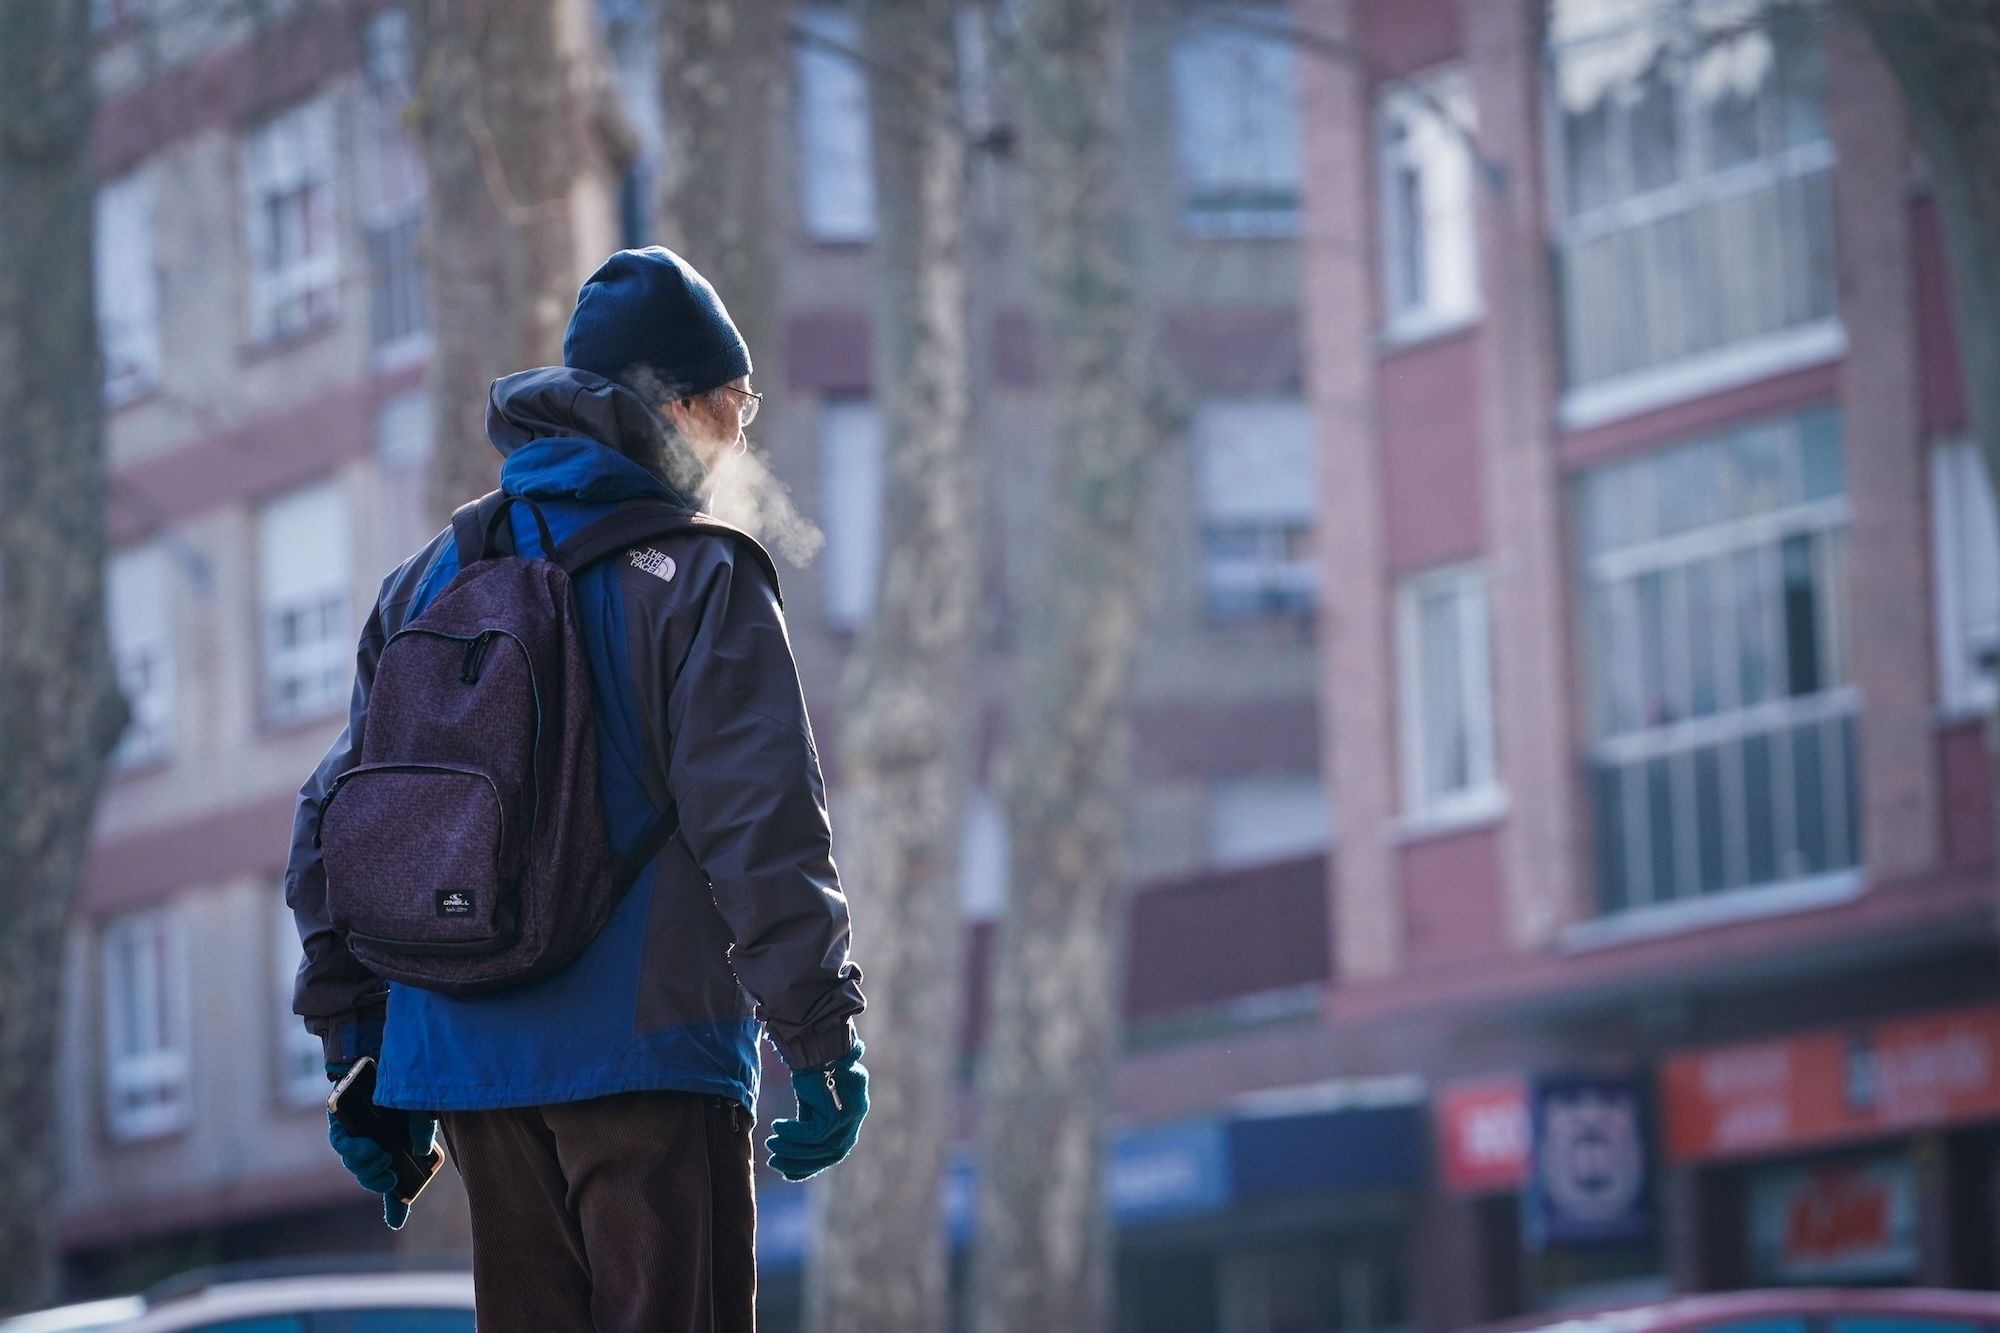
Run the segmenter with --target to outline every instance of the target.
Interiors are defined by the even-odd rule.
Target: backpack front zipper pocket
[[[503,798],[494,777],[476,768],[442,763],[394,762],[361,765],[340,775],[324,800],[316,842],[326,867],[328,918],[353,943],[412,953],[465,955],[505,948],[518,935],[517,879],[506,872],[511,853]]]

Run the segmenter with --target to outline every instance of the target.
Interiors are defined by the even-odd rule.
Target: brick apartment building
[[[190,1265],[388,1247],[393,1242],[325,1145],[317,1047],[288,1013],[296,936],[280,899],[295,790],[344,719],[353,643],[379,577],[432,530],[418,494],[430,447],[423,177],[397,121],[408,80],[407,26],[382,0],[321,0],[265,8],[106,0],[96,5],[101,323],[107,352],[113,554],[110,617],[136,719],[104,801],[68,947],[62,1055],[60,1224],[70,1285],[78,1294],[129,1289]],[[1131,32],[1136,237],[1167,356],[1189,404],[1187,436],[1162,470],[1156,537],[1160,573],[1140,669],[1131,863],[1134,1082],[1120,1090],[1120,1220],[1135,1236],[1130,1284],[1154,1294],[1188,1234],[1223,1268],[1206,1299],[1260,1309],[1296,1249],[1327,1244],[1311,1173],[1261,1192],[1222,1182],[1236,1152],[1270,1166],[1280,1142],[1324,1111],[1267,1107],[1241,1122],[1204,1087],[1156,1100],[1142,1078],[1148,1052],[1214,1050],[1264,1027],[1318,1030],[1329,971],[1328,802],[1321,780],[1313,614],[1311,427],[1300,385],[1300,159],[1293,52],[1231,25],[1140,7]],[[825,46],[796,48],[793,108],[775,157],[785,243],[781,345],[755,349],[775,431],[756,442],[828,544],[809,565],[788,572],[793,637],[828,764],[838,826],[836,677],[868,612],[879,540],[880,446],[869,350],[875,272],[864,80]],[[982,162],[975,183],[989,591],[980,674],[987,742],[967,830],[965,907],[978,961],[1005,882],[1006,831],[982,778],[1003,728],[1017,609],[1031,595],[1038,488],[1046,475],[1038,370],[1006,163]],[[626,180],[601,182],[602,233],[580,237],[578,279],[612,246],[646,241],[658,118],[646,5],[602,2],[595,17],[650,157]],[[768,1322],[783,1328],[798,1302],[806,1192],[767,1179],[762,1219]],[[1418,1102],[1402,1082],[1359,1115],[1392,1126],[1400,1178],[1415,1179]],[[459,1249],[446,1179],[394,1244]],[[1269,1196],[1268,1242],[1216,1256],[1242,1198]],[[967,20],[968,114],[1001,96],[985,76],[984,25]],[[800,5],[799,22],[836,40],[853,34],[838,6]],[[953,1176],[954,1234],[965,1239],[964,1172]],[[1286,1066],[1247,1084],[1261,1090],[1297,1081]]]
[[[1426,1180],[1394,1218],[1413,1324],[1434,1329],[1594,1295],[1815,1281],[1994,1286],[2000,1275],[1994,1187],[2000,1147],[2000,976],[1996,971],[1991,791],[1980,723],[1995,694],[1982,662],[2000,630],[1992,495],[1968,446],[1934,207],[1891,79],[1856,33],[1823,18],[1770,19],[1734,3],[1650,7],[1586,0],[1298,0],[1297,21],[1356,55],[1303,61],[1307,381],[1317,424],[1325,748],[1338,825],[1329,874],[1336,979],[1318,1035],[1236,1042],[1208,1086],[1249,1084],[1284,1057],[1343,1075],[1419,1075],[1436,1135]],[[1536,1225],[1578,1170],[1529,1102],[1536,1081],[1574,1074],[1628,1080],[1642,1117],[1629,1172],[1645,1223],[1621,1240],[1540,1246]]]

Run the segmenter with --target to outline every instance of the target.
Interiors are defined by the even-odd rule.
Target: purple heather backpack
[[[315,845],[323,851],[330,918],[357,959],[384,978],[460,997],[522,984],[565,966],[595,937],[633,881],[679,827],[674,810],[663,811],[638,845],[621,858],[608,845],[599,797],[598,754],[591,685],[571,584],[571,576],[595,560],[669,533],[705,531],[740,540],[777,580],[768,556],[752,538],[711,518],[656,501],[627,503],[557,546],[539,509],[527,502],[550,558],[515,556],[506,514],[517,498],[496,492],[457,511],[452,522],[461,569],[425,610],[390,637],[382,649],[368,700],[358,762],[337,777],[323,802]]]

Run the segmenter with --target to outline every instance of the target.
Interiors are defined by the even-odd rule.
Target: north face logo
[[[463,916],[473,914],[473,900],[471,895],[463,891],[451,891],[447,890],[436,893],[436,908],[438,916]]]
[[[633,566],[657,577],[664,581],[671,581],[675,574],[677,568],[673,559],[666,554],[650,547],[641,547],[630,552],[630,559]]]

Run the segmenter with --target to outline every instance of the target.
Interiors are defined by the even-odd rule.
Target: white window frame
[[[1975,571],[1983,563],[1988,572],[1985,592],[1991,595],[2000,582],[1990,571],[2000,566],[2000,514],[1983,458],[1973,440],[1961,438],[1938,442],[1931,450],[1932,526],[1940,705],[1946,717],[1986,715],[2000,704],[2000,682],[1994,670],[1981,670],[1980,657],[2000,651],[2000,607],[1974,607]]]
[[[1384,339],[1392,343],[1411,342],[1461,328],[1477,321],[1483,312],[1478,256],[1477,164],[1470,139],[1476,121],[1469,80],[1463,67],[1454,64],[1390,86],[1379,101],[1377,112],[1377,177],[1380,206]],[[1405,166],[1417,173],[1423,197],[1423,253],[1411,253],[1415,240],[1397,205],[1397,181]],[[1466,290],[1451,300],[1438,294],[1439,276],[1447,270],[1447,247],[1466,276]],[[1428,163],[1412,147],[1416,135],[1426,132],[1448,136],[1448,148]],[[1413,262],[1424,269],[1426,291],[1420,294],[1408,291],[1403,276]],[[1432,197],[1440,188],[1446,196],[1442,203]],[[1454,190],[1462,200],[1462,206],[1450,199]]]
[[[1317,490],[1311,416],[1307,405],[1295,395],[1216,396],[1198,404],[1189,428],[1199,526],[1200,592],[1204,617],[1216,625],[1310,618],[1318,598],[1319,570],[1312,550],[1317,539]],[[1223,457],[1240,432],[1256,430],[1259,414],[1283,413],[1286,428],[1300,432],[1295,444],[1304,473],[1284,490],[1294,506],[1283,511],[1230,502],[1243,493],[1232,482],[1242,475],[1240,465]],[[1218,556],[1216,544],[1247,541],[1253,550]],[[1249,604],[1232,604],[1248,589]]]
[[[867,77],[852,58],[810,39],[798,42],[794,50],[796,180],[802,229],[810,240],[823,243],[865,243],[875,238],[877,222]],[[842,5],[817,2],[801,5],[794,20],[809,35],[851,50],[859,47],[861,41],[856,13]]]
[[[1814,498],[1804,495],[1804,424],[1816,413],[1807,411],[1754,422],[1724,435],[1680,442],[1644,459],[1605,467],[1634,469],[1626,504],[1659,505],[1660,461],[1683,450],[1722,447],[1739,436],[1764,435],[1778,442],[1778,502],[1685,530],[1597,550],[1583,537],[1578,605],[1590,703],[1592,768],[1609,765],[1637,775],[1652,761],[1669,762],[1669,799],[1677,812],[1698,801],[1696,753],[1716,749],[1722,828],[1695,833],[1700,817],[1677,819],[1669,856],[1673,880],[1664,893],[1654,881],[1652,824],[1642,783],[1623,780],[1618,826],[1627,902],[1612,908],[1600,882],[1596,907],[1604,921],[1629,920],[1634,925],[1610,929],[1612,938],[1650,929],[1643,920],[1704,923],[1760,914],[1765,906],[1847,893],[1861,871],[1858,858],[1820,870],[1787,868],[1780,859],[1797,846],[1793,732],[1817,725],[1820,746],[1858,718],[1861,700],[1849,668],[1846,534],[1852,518],[1847,490]],[[1657,670],[1660,698],[1674,713],[1663,721],[1621,727],[1620,718],[1641,717],[1654,706],[1643,694],[1650,670],[1642,659],[1636,579],[1652,574],[1677,575],[1717,558],[1758,560],[1765,580],[1756,596],[1767,698],[1742,698],[1742,588],[1731,583],[1728,597],[1711,588],[1723,613],[1711,618],[1715,705],[1702,712],[1686,636],[1671,636]],[[1814,586],[1820,594],[1814,654],[1823,676],[1816,691],[1789,695],[1782,606],[1784,542],[1799,537],[1814,538]],[[1848,822],[1847,796],[1853,785],[1859,818],[1859,754],[1838,743],[1822,753],[1819,812],[1830,850],[1859,848],[1858,830]],[[1742,748],[1760,737],[1770,746],[1771,879],[1754,880]],[[1601,587],[1619,590],[1605,605],[1608,623],[1621,626],[1613,663],[1598,662],[1597,598]],[[1703,891],[1702,845],[1712,831],[1729,884]],[[1685,582],[1662,584],[1662,618],[1688,610]],[[1593,838],[1605,838],[1594,788],[1591,797]]]
[[[100,945],[100,996],[103,1007],[104,1101],[109,1132],[118,1141],[136,1141],[176,1133],[191,1125],[193,1109],[189,987],[185,928],[179,912],[172,905],[117,917],[104,924]],[[133,1015],[154,1015],[159,1028],[151,1033],[132,1031]]]
[[[281,1101],[288,1106],[307,1107],[323,1105],[329,1092],[322,1041],[305,1029],[303,1020],[292,1012],[296,975],[303,953],[295,915],[285,900],[281,885],[276,897],[273,967],[277,1001],[272,1011],[278,1026],[276,1046],[278,1091]]]
[[[1829,190],[1836,154],[1830,137],[1770,147],[1761,157],[1723,167],[1704,166],[1708,134],[1694,96],[1686,90],[1693,71],[1683,69],[1673,108],[1679,169],[1673,182],[1619,197],[1582,212],[1571,211],[1561,65],[1563,51],[1642,35],[1649,20],[1633,19],[1631,29],[1575,37],[1564,43],[1555,31],[1545,52],[1546,145],[1550,166],[1547,206],[1559,273],[1573,252],[1594,242],[1683,216],[1692,217],[1753,195],[1768,194],[1816,178],[1828,181],[1828,244],[1838,251]],[[1785,372],[1837,359],[1845,353],[1846,339],[1839,312],[1837,259],[1830,258],[1826,278],[1826,313],[1719,341],[1564,386],[1557,412],[1565,428],[1584,429]],[[1575,328],[1582,307],[1571,303],[1582,286],[1573,276],[1565,278],[1558,329],[1568,380],[1573,347],[1606,343],[1601,331]],[[1608,155],[1617,170],[1630,168],[1630,118],[1620,113],[1610,122]],[[1699,49],[1702,36],[1664,18],[1653,38],[1670,51]],[[1745,286],[1760,279],[1755,273],[1713,279],[1711,285]],[[1662,15],[1691,14],[1705,6],[1698,0],[1692,10],[1661,10]],[[1668,287],[1684,286],[1689,279],[1678,277]],[[1717,14],[1736,1],[1720,0]]]
[[[864,396],[842,395],[823,398],[819,406],[818,445],[825,538],[822,585],[824,619],[831,628],[852,631],[866,624],[873,615],[880,582],[886,483],[886,426],[877,403]]]
[[[161,364],[157,272],[154,239],[154,199],[150,179],[139,169],[102,186],[95,195],[94,268],[97,325],[104,370],[104,391],[107,402],[115,407],[138,398],[159,383]]]
[[[1224,17],[1186,16],[1177,30],[1170,62],[1175,127],[1174,146],[1181,188],[1180,213],[1183,230],[1191,236],[1225,238],[1296,237],[1302,216],[1302,150],[1297,87],[1297,58],[1284,34],[1291,26],[1284,4],[1247,2],[1231,6],[1252,23],[1239,25]],[[1203,98],[1245,90],[1246,84],[1224,85],[1211,78],[1205,62],[1216,57],[1212,48],[1232,43],[1262,45],[1281,56],[1283,73],[1272,87],[1260,82],[1247,84],[1288,122],[1253,137],[1276,152],[1261,175],[1248,171],[1242,162],[1231,163],[1236,175],[1218,175],[1218,164],[1197,161],[1189,143]],[[1233,191],[1251,198],[1268,192],[1270,202],[1228,202]],[[1268,25],[1269,34],[1255,30]]]
[[[364,238],[371,342],[378,365],[399,366],[423,359],[431,350],[431,322],[423,246],[427,184],[421,154],[401,119],[410,97],[410,41],[406,11],[393,5],[371,16],[364,30],[364,85],[358,105],[356,147],[357,209]]]
[[[278,726],[334,714],[346,705],[351,694],[355,636],[353,624],[353,509],[345,488],[336,480],[327,480],[273,498],[259,511],[257,526],[259,589],[258,610],[262,651],[265,714],[268,721]],[[289,505],[302,504],[309,499],[325,499],[337,506],[343,528],[334,539],[335,549],[322,553],[329,566],[328,577],[310,591],[282,601],[269,585],[270,547],[280,535],[273,530]],[[287,646],[282,643],[283,617],[296,613],[321,615],[324,631],[315,639]],[[316,689],[304,689],[289,704],[281,699],[280,683],[290,677],[324,682]]]
[[[1424,832],[1494,818],[1504,809],[1504,789],[1500,781],[1494,720],[1490,596],[1484,567],[1476,562],[1429,570],[1406,578],[1397,591],[1398,683],[1404,829],[1410,832]],[[1462,655],[1456,672],[1459,718],[1465,728],[1467,781],[1456,789],[1446,789],[1425,770],[1432,728],[1438,721],[1427,716],[1424,683],[1428,672],[1422,621],[1425,605],[1440,597],[1452,597]]]
[[[122,769],[137,768],[166,758],[173,749],[177,690],[171,561],[163,545],[156,543],[115,554],[107,566],[106,604],[111,623],[108,628],[118,680],[130,707],[130,719],[113,755],[113,764]],[[137,603],[145,614],[158,614],[160,622],[150,634],[137,634],[129,613]]]
[[[338,313],[341,261],[337,183],[339,163],[335,104],[328,94],[320,94],[278,112],[244,133],[240,146],[247,262],[248,332],[252,344],[301,334],[330,322]],[[304,192],[305,226],[316,245],[304,254],[277,256],[271,253],[276,242],[267,224],[268,202]]]

